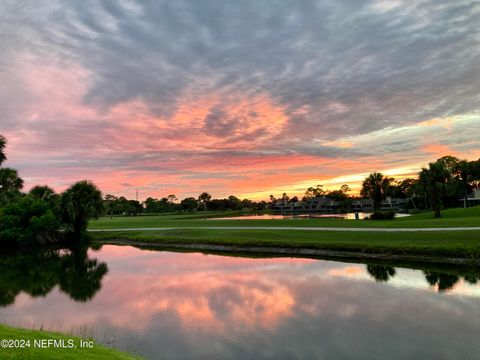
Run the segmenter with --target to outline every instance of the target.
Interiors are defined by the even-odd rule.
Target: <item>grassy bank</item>
[[[24,340],[23,344],[24,348],[6,348],[3,341],[0,347],[0,358],[3,359],[64,359],[89,359],[93,360],[100,359],[117,359],[122,360],[141,359],[137,357],[111,349],[105,347],[94,343],[93,348],[80,348],[80,340],[87,341],[77,337],[37,330],[29,330],[13,328],[2,325],[0,325],[0,340]],[[61,347],[62,343],[65,346],[76,346],[76,348],[65,348]],[[52,341],[52,340],[57,341],[56,348]],[[48,343],[49,339],[52,342]]]
[[[112,218],[106,217],[91,222],[89,228],[92,229],[120,229],[137,228],[160,227],[180,227],[225,226],[285,226],[340,227],[376,228],[381,227],[396,228],[394,227],[414,228],[451,227],[474,226],[480,226],[480,207],[476,207],[465,209],[450,209],[443,211],[441,218],[433,218],[433,214],[429,212],[391,220],[379,221],[359,220],[361,221],[336,219],[285,219],[263,220],[215,220],[213,216],[224,217],[227,215],[238,215],[238,213],[231,212],[221,213],[208,212],[209,220],[203,219],[201,213],[181,215],[132,216],[130,217],[116,217]]]
[[[443,217],[439,219],[433,218],[431,213],[423,213],[404,218],[385,221],[324,219],[239,220],[210,220],[186,219],[181,216],[159,216],[141,217],[103,218],[90,223],[90,229],[121,229],[144,228],[175,228],[170,230],[128,231],[121,231],[91,234],[93,239],[100,242],[138,242],[168,247],[172,245],[188,245],[192,247],[203,245],[257,248],[311,249],[335,251],[347,251],[359,253],[460,258],[480,260],[480,230],[431,232],[427,231],[399,232],[356,232],[275,230],[271,229],[225,229],[217,230],[200,228],[219,226],[225,227],[272,226],[278,227],[291,226],[312,227],[316,226],[335,227],[382,228],[418,228],[480,226],[480,207],[466,209],[450,209],[443,212]]]
[[[271,248],[310,249],[341,251],[352,251],[361,253],[407,255],[453,257],[480,259],[480,231],[447,231],[439,233],[429,232],[394,233],[336,232],[330,231],[314,232],[302,231],[302,232],[270,230],[223,230],[191,229],[161,231],[97,233],[91,235],[95,241],[120,243],[125,240],[156,244],[167,247],[174,244],[187,245],[217,245],[237,247],[267,247]]]

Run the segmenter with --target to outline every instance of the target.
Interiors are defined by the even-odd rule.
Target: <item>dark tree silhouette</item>
[[[325,190],[323,190],[323,185],[319,184],[314,187],[309,187],[305,192],[303,199],[307,199],[311,198],[320,197],[324,195],[325,195]]]
[[[7,141],[5,137],[1,135],[0,136],[0,165],[6,160],[6,156],[4,150],[6,146]]]
[[[392,179],[387,177],[380,173],[374,172],[369,175],[363,182],[361,191],[361,195],[370,198],[373,202],[375,212],[376,211],[380,210],[382,200],[384,200],[387,193],[389,189]]]
[[[468,275],[464,277],[464,280],[469,283],[472,284],[477,284],[480,279],[480,277],[475,276],[471,275]]]
[[[377,265],[367,265],[367,272],[378,282],[387,282],[392,278],[394,277],[396,273],[395,268],[389,266]]]
[[[423,190],[427,195],[430,201],[431,208],[433,209],[435,217],[441,217],[441,210],[444,200],[450,191],[452,181],[451,174],[442,162],[429,163],[429,168],[423,168],[419,174],[419,183],[418,181],[419,188]]]
[[[459,276],[454,275],[450,274],[446,274],[435,272],[424,271],[425,277],[428,283],[432,286],[438,285],[438,292],[444,292],[452,289],[455,284],[460,280]]]
[[[81,302],[85,302],[91,299],[101,288],[101,281],[103,277],[108,271],[107,265],[104,263],[99,263],[97,259],[91,259],[87,257],[87,248],[77,248],[68,256],[63,259],[62,263],[59,282],[61,290],[68,294],[73,299]]]
[[[0,168],[0,206],[1,206],[13,201],[21,195],[20,191],[23,187],[23,180],[19,177],[17,172],[15,169],[7,168]]]
[[[36,198],[44,200],[48,200],[55,195],[55,191],[51,188],[49,186],[43,185],[37,185],[32,188],[29,192],[30,195]]]
[[[195,198],[191,197],[190,197],[183,199],[180,203],[180,208],[183,210],[189,211],[193,211],[197,209],[198,207],[198,202]]]
[[[26,293],[33,297],[45,297],[55,286],[59,285],[61,290],[75,300],[83,302],[92,298],[101,289],[101,281],[108,270],[106,263],[99,263],[97,259],[88,258],[86,249],[62,250],[47,248],[26,250],[0,255],[0,298],[0,306],[7,306],[14,303],[16,296],[22,292]]]
[[[210,194],[207,192],[203,192],[203,193],[199,195],[198,200],[200,204],[203,204],[204,211],[208,210],[207,209],[207,204],[211,199],[212,198]]]
[[[29,196],[25,196],[20,198],[16,201],[7,205],[2,208],[2,216],[0,216],[0,244],[8,246],[23,245],[41,244],[56,242],[64,237],[59,231],[61,224],[53,212],[50,204],[46,201]]]
[[[62,194],[62,215],[66,232],[73,234],[75,239],[80,239],[82,234],[87,229],[88,221],[92,218],[97,218],[103,214],[105,209],[104,208],[102,196],[100,190],[90,181],[83,180],[76,183],[68,189]]]

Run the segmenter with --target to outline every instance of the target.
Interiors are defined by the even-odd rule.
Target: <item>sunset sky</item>
[[[472,160],[480,158],[480,2],[457,0],[297,1],[277,0],[265,1],[187,0],[163,1],[110,1],[2,0],[0,4],[0,133],[8,139],[6,166],[17,168],[28,189],[34,184],[49,184],[59,191],[78,179],[91,179],[106,193],[134,198],[137,188],[141,199],[175,194],[179,199],[208,191],[215,197],[234,195],[265,200],[269,194],[302,194],[307,187],[322,183],[332,190],[347,182],[355,190],[369,171],[380,171],[400,177],[416,173],[422,165],[448,154]]]

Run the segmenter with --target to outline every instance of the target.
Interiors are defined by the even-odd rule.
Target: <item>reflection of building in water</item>
[[[353,212],[368,212],[373,211],[373,201],[369,199],[356,199],[346,206],[340,201],[331,199],[326,196],[322,196],[305,199],[304,201],[290,202],[284,199],[279,199],[274,201],[271,208],[274,212],[309,213],[330,213]],[[409,199],[404,199],[387,197],[381,204],[381,209],[386,210],[401,211],[406,209]]]

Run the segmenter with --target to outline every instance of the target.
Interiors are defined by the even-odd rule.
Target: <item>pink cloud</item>
[[[22,93],[24,98],[16,116],[16,125],[2,133],[9,138],[9,164],[19,169],[26,182],[27,188],[39,183],[53,185],[59,192],[75,181],[86,178],[95,181],[104,192],[132,197],[138,188],[143,199],[149,196],[160,197],[173,193],[181,198],[207,191],[218,197],[262,192],[298,183],[317,182],[340,176],[388,168],[391,161],[398,163],[398,154],[379,157],[371,155],[353,155],[369,149],[356,149],[353,141],[341,140],[321,143],[328,147],[319,154],[293,150],[297,144],[304,143],[315,148],[317,143],[314,137],[308,138],[308,127],[289,133],[295,122],[293,116],[306,116],[310,107],[291,112],[265,93],[245,95],[234,91],[209,91],[203,94],[188,91],[177,100],[174,112],[158,113],[141,97],[114,104],[108,108],[98,108],[83,101],[94,80],[94,74],[74,61],[65,66],[48,64],[28,54],[22,54],[16,59],[18,80],[23,84]],[[427,144],[421,148],[428,156],[436,157],[455,152],[445,145]],[[339,103],[333,102],[333,109],[340,110]],[[430,126],[429,121],[421,123]]]

